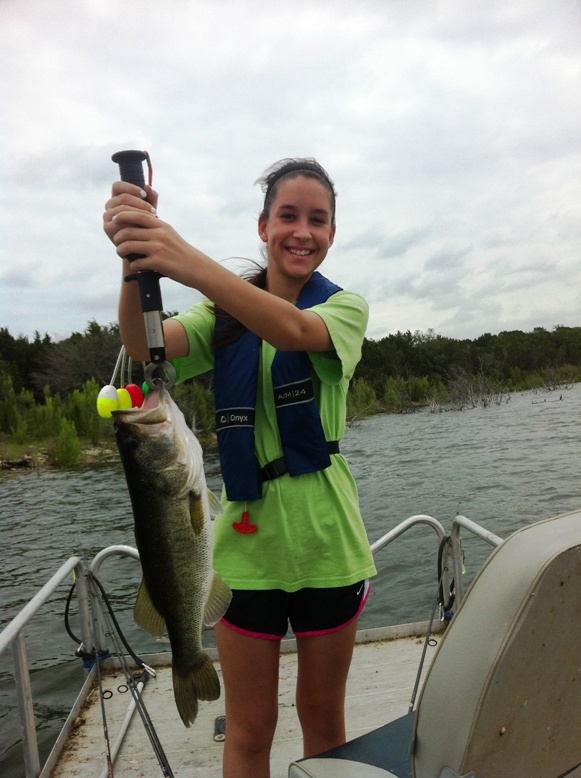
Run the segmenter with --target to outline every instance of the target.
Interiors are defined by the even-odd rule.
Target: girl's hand
[[[158,194],[151,187],[147,185],[142,189],[130,183],[118,181],[113,184],[111,197],[106,203],[103,218],[104,231],[112,242],[115,242],[115,237],[120,228],[113,220],[114,216],[124,211],[143,213],[155,215],[158,198]]]
[[[122,259],[131,254],[136,254],[142,257],[131,262],[131,272],[154,270],[175,281],[190,287],[195,287],[201,264],[212,262],[183,239],[170,225],[159,219],[156,215],[141,208],[123,208],[112,215],[114,230],[113,241],[117,247],[117,253]]]

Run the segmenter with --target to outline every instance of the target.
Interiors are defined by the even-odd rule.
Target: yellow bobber
[[[99,393],[97,400],[97,409],[99,416],[105,419],[111,418],[112,411],[119,409],[119,400],[116,387],[109,385],[102,388]]]
[[[117,390],[118,402],[118,409],[123,410],[128,409],[132,407],[132,399],[130,393],[124,388],[120,388]]]

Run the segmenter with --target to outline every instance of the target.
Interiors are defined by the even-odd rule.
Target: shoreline
[[[52,461],[47,451],[41,448],[31,451],[33,445],[23,446],[18,452],[8,454],[0,453],[0,477],[12,474],[24,474],[42,471],[74,470],[99,465],[113,464],[120,461],[118,452],[115,448],[108,445],[96,446],[92,445],[82,450],[77,462],[72,465],[62,466]]]
[[[11,444],[4,442],[4,445],[0,445],[0,479],[11,474],[26,474],[44,471],[74,471],[99,466],[113,465],[117,463],[121,464],[120,455],[114,443],[88,444],[81,448],[81,452],[76,462],[72,464],[62,465],[52,460],[44,442],[39,442],[35,444]],[[200,443],[205,454],[217,446],[215,435],[200,439]]]

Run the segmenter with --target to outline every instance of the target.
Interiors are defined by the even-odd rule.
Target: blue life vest
[[[248,330],[236,342],[223,346],[216,346],[223,324],[218,318],[216,322],[214,375],[215,388],[216,428],[222,473],[228,501],[249,501],[262,498],[262,480],[259,463],[255,455],[254,430],[259,357],[261,340]],[[273,360],[271,371],[277,420],[286,468],[292,477],[330,467],[331,462],[320,416],[315,403],[310,360],[305,352],[277,351]],[[342,289],[315,271],[301,292],[296,306],[301,309],[307,309],[323,302]]]

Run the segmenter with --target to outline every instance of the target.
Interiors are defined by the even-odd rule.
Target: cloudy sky
[[[103,324],[115,321],[121,263],[101,229],[102,208],[117,170],[110,155],[123,148],[148,149],[154,166],[154,186],[160,193],[159,214],[202,251],[236,269],[236,257],[259,258],[256,227],[262,194],[254,182],[275,159],[314,155],[329,171],[338,189],[337,238],[323,269],[334,281],[367,297],[371,311],[368,337],[377,339],[396,331],[432,329],[443,336],[472,339],[485,332],[581,325],[581,0],[557,0],[235,0],[0,0],[0,325],[16,335],[50,334],[56,341],[84,328],[91,318]],[[164,308],[188,308],[198,293],[162,280]]]

